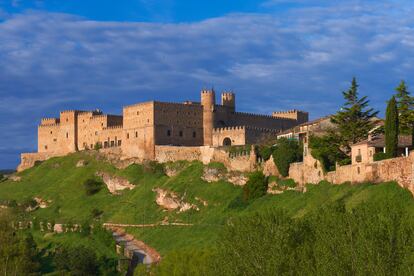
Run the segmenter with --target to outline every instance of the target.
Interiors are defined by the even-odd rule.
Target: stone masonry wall
[[[337,166],[336,171],[324,174],[320,162],[316,160],[309,154],[304,158],[304,162],[291,164],[289,172],[289,178],[291,178],[301,185],[309,183],[316,184],[323,180],[325,180],[334,184],[341,184],[346,182],[357,183],[369,182],[374,183],[379,183],[392,181],[396,181],[401,187],[406,188],[414,194],[414,152],[411,152],[408,157],[395,158],[371,163],[365,163],[343,166]]]

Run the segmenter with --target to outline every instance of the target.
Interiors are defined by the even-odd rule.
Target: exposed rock
[[[164,171],[165,169],[165,174],[170,177],[173,177],[177,175],[181,172],[188,167],[188,163],[184,162],[180,162],[170,163],[171,162],[165,164],[165,166]]]
[[[77,168],[84,167],[87,165],[87,161],[83,160],[79,160],[76,165]]]
[[[32,198],[35,200],[33,201],[36,201],[38,208],[39,208],[43,209],[48,207],[48,203],[50,203],[53,201],[49,200],[48,201],[41,199],[43,198],[37,197]]]
[[[208,202],[198,197],[195,197],[195,201],[196,200],[203,204],[203,206],[206,206],[204,207],[208,206]]]
[[[227,181],[235,185],[239,186],[243,186],[247,183],[248,179],[245,175],[246,174],[233,172],[227,175]]]
[[[20,182],[21,181],[21,177],[16,175],[11,175],[7,178],[15,182]]]
[[[273,181],[268,184],[268,188],[267,193],[270,194],[282,194],[284,192],[278,185],[276,181]]]
[[[103,181],[111,194],[119,194],[119,191],[127,189],[131,190],[135,188],[135,185],[131,184],[128,180],[118,176],[114,176],[109,174],[105,172],[97,172],[96,175],[102,178]]]
[[[176,193],[158,188],[156,188],[152,190],[157,193],[156,199],[156,203],[160,206],[164,208],[169,211],[177,210],[178,208],[178,213],[184,212],[193,209],[197,211],[199,211],[199,209],[196,205],[188,203],[183,201],[183,198],[180,199],[178,195]]]
[[[63,227],[63,225],[61,224],[55,224],[53,228],[53,231],[57,233],[62,233],[64,232]]]
[[[52,168],[56,168],[54,169],[59,168],[60,168],[60,164],[58,163],[54,163],[53,165],[52,163]]]
[[[263,172],[265,176],[280,176],[280,174],[276,165],[274,162],[274,161],[273,157],[270,157],[264,164],[263,168]]]
[[[215,168],[205,167],[203,171],[203,173],[202,180],[203,180],[210,183],[212,182],[216,182],[224,178],[224,176],[219,170]]]

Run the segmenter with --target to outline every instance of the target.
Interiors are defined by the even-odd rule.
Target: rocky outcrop
[[[242,172],[235,171],[227,172],[223,172],[219,169],[215,168],[205,167],[203,173],[202,180],[203,180],[210,183],[212,182],[216,182],[222,180],[226,181],[233,184],[234,185],[238,186],[242,186],[246,184],[248,179],[244,173]]]
[[[219,181],[225,178],[225,174],[222,173],[219,169],[215,168],[205,167],[203,171],[202,180],[203,180],[210,183]]]
[[[248,178],[244,173],[238,172],[231,172],[227,174],[226,179],[226,180],[234,185],[239,186],[243,186],[247,183],[248,179]]]
[[[135,188],[135,185],[131,184],[128,180],[118,176],[115,176],[105,172],[97,172],[96,175],[102,178],[103,181],[111,194],[119,194],[119,190],[120,191],[127,189],[131,190]]]
[[[88,162],[84,160],[79,160],[76,165],[77,168],[84,167],[88,164]]]
[[[38,207],[42,209],[47,208],[50,203],[52,202],[51,200],[47,200],[47,201],[39,197],[34,197],[34,201],[37,203]]]
[[[14,182],[19,182],[21,181],[21,177],[16,175],[12,175],[8,176],[8,179]]]
[[[192,209],[198,211],[199,211],[199,209],[196,205],[186,202],[183,201],[184,196],[180,198],[176,193],[166,190],[164,190],[160,188],[156,188],[152,190],[157,193],[156,198],[156,204],[169,211],[172,211],[177,210],[178,213],[184,212],[188,211]]]
[[[263,174],[266,176],[275,176],[279,177],[280,175],[280,174],[276,165],[274,162],[274,161],[273,157],[271,157],[264,163],[263,168]]]

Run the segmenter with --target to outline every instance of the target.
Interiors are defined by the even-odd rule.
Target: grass
[[[0,202],[7,200],[16,200],[19,204],[28,198],[37,196],[51,201],[49,207],[31,212],[29,216],[38,220],[52,220],[58,223],[80,223],[93,220],[92,210],[96,209],[103,212],[99,223],[107,222],[131,224],[146,224],[160,222],[167,216],[170,222],[174,221],[195,224],[190,227],[168,226],[140,229],[128,227],[127,231],[144,241],[164,255],[172,251],[186,247],[209,247],[219,236],[223,226],[237,216],[246,216],[274,208],[283,208],[294,217],[301,217],[327,203],[341,201],[350,209],[369,200],[381,200],[388,196],[404,202],[407,207],[414,212],[414,206],[411,194],[394,183],[354,185],[333,185],[323,182],[318,185],[308,185],[306,193],[287,191],[279,195],[267,195],[248,204],[241,201],[242,189],[222,180],[214,183],[207,183],[201,179],[204,167],[200,162],[182,162],[176,166],[180,168],[180,173],[172,178],[159,173],[158,168],[155,174],[144,165],[132,165],[120,171],[108,163],[96,160],[93,156],[80,152],[61,158],[54,158],[19,174],[23,179],[19,182],[7,181],[0,183]],[[119,195],[112,195],[105,187],[96,194],[87,197],[83,184],[88,178],[94,178],[97,171],[103,171],[126,178],[137,187],[132,190],[124,191]],[[155,202],[156,193],[151,190],[157,187],[175,192],[186,201],[197,205],[201,211],[192,210],[182,213],[164,211]],[[76,235],[64,234],[50,239],[52,243],[79,241]],[[80,160],[88,161],[86,167],[76,168],[76,163]],[[279,185],[293,186],[292,181],[278,182]],[[222,169],[222,164],[213,163],[208,166]],[[207,201],[208,206],[203,206],[195,197]],[[43,237],[38,236],[38,241]]]

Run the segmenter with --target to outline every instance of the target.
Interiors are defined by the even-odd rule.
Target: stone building
[[[284,112],[275,112],[271,115],[263,115],[237,112],[235,94],[230,92],[221,93],[221,104],[217,104],[214,90],[201,90],[201,102],[186,101],[182,103],[174,103],[153,101],[135,104],[123,107],[123,116],[104,114],[100,111],[82,111],[76,110],[62,111],[59,118],[43,118],[38,128],[38,152],[48,157],[67,154],[72,152],[94,148],[96,144],[100,144],[103,148],[119,147],[126,159],[130,157],[153,160],[155,156],[155,146],[160,145],[195,147],[200,146],[206,146],[217,147],[221,146],[255,144],[270,136],[274,137],[278,133],[308,121],[308,113],[296,110]]]

